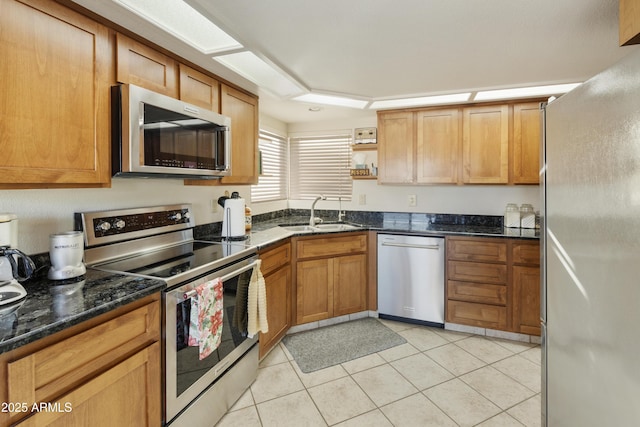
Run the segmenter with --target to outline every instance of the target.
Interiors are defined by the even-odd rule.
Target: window
[[[287,145],[286,138],[260,129],[259,136],[259,147],[261,163],[261,169],[259,177],[258,184],[251,186],[251,198],[252,202],[283,200],[287,199],[288,170],[287,151]]]
[[[290,199],[313,199],[321,194],[331,198],[340,197],[344,200],[351,200],[352,182],[350,175],[352,134],[342,134],[340,135],[290,138],[291,171],[290,194]]]

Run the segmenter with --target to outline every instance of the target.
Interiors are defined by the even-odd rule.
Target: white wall
[[[18,215],[19,223],[18,248],[29,254],[48,252],[49,234],[73,229],[74,212],[94,211],[162,205],[177,203],[192,203],[194,207],[194,214],[198,225],[222,220],[222,210],[218,205],[213,213],[212,204],[226,191],[238,191],[243,198],[250,199],[250,186],[184,186],[182,179],[141,179],[113,178],[111,188],[97,189],[0,190],[0,212],[10,212]]]

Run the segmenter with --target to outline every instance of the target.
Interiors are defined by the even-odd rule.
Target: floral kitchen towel
[[[199,346],[199,359],[201,360],[207,357],[220,345],[222,333],[223,319],[223,282],[218,278],[199,285],[195,290],[196,294],[191,299],[191,310],[189,334],[189,346]]]

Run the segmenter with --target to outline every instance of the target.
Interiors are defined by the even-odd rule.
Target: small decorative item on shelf
[[[377,143],[377,130],[374,126],[373,128],[358,128],[354,129],[354,141],[353,145],[360,147],[366,145],[371,145]]]
[[[367,167],[363,168],[350,169],[350,175],[353,176],[370,176],[370,171]]]

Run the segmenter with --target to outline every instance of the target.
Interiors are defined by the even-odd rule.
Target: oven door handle
[[[233,272],[226,275],[219,277],[222,282],[226,281],[247,271],[253,269],[261,263],[259,259]],[[183,299],[188,299],[195,295],[196,291],[197,290],[193,289],[184,293]]]

